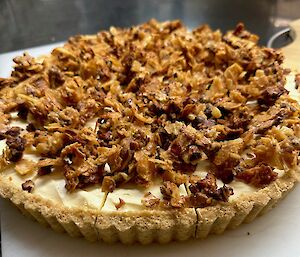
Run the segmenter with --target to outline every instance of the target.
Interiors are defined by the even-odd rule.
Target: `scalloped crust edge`
[[[82,208],[68,208],[12,186],[6,177],[0,175],[0,196],[9,199],[24,215],[38,221],[41,225],[49,226],[54,230],[58,232],[65,232],[74,237],[83,237],[90,241],[95,241],[99,240],[111,243],[119,241],[126,244],[137,242],[144,244],[148,244],[153,242],[166,243],[173,241],[182,241],[192,238],[205,238],[210,234],[221,234],[227,229],[232,229],[237,227],[241,224],[250,222],[260,215],[271,209],[293,189],[298,179],[298,172],[292,170],[268,186],[258,191],[248,195],[242,196],[231,202],[211,207],[192,209],[194,208],[179,210],[143,210],[132,212],[121,212],[117,211],[107,212],[97,210]]]
[[[211,234],[222,234],[227,229],[233,229],[239,226],[243,223],[251,223],[256,217],[266,213],[274,207],[293,189],[299,180],[298,175],[299,170],[291,170],[282,177],[272,183],[268,186],[253,193],[241,196],[232,202],[218,205],[213,207],[201,208],[196,209],[198,218],[197,220],[196,233],[196,238],[204,238]]]

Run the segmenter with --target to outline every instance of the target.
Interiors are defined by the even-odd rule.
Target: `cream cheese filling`
[[[156,197],[163,200],[163,196],[160,191],[161,181],[156,181],[150,187],[146,188],[137,188],[136,185],[127,185],[121,188],[116,188],[113,192],[108,194],[104,205],[101,211],[112,211],[116,210],[121,211],[132,211],[146,209],[146,207],[142,205],[142,200],[145,194],[149,192]],[[186,197],[187,193],[184,185],[179,186],[180,194],[181,195]],[[118,210],[116,206],[120,203],[120,199],[124,200],[124,203]]]
[[[29,179],[33,180],[35,184],[35,187],[31,194],[42,196],[44,198],[71,208],[74,207],[100,209],[104,211],[117,211],[116,205],[120,204],[120,198],[125,202],[118,210],[123,211],[132,211],[144,209],[141,201],[146,193],[150,192],[155,196],[162,199],[162,195],[160,191],[160,183],[155,183],[148,188],[142,189],[132,185],[127,185],[121,188],[117,188],[111,193],[107,194],[101,191],[101,185],[96,185],[83,190],[77,190],[71,193],[68,193],[65,188],[65,181],[60,172],[54,172],[50,174],[42,176],[39,176],[31,174],[21,176],[15,171],[13,167],[9,167],[9,168],[1,172],[1,176],[7,179],[18,188],[21,188],[22,184]],[[234,195],[229,198],[229,201],[233,201],[242,195],[249,194],[259,190],[252,186],[239,181],[234,181],[227,185],[233,188]],[[286,89],[290,92],[290,96],[295,100],[300,101],[300,92],[295,89],[294,76],[291,75],[287,77]],[[203,161],[198,164],[194,174],[204,178],[207,174],[209,167],[209,161]],[[22,121],[17,117],[17,113],[11,113],[12,117],[10,126],[18,126],[25,129],[27,125],[26,122]],[[86,123],[86,127],[90,127],[94,129],[97,119],[95,118]],[[40,158],[37,156],[25,154],[24,158],[34,161],[36,161]],[[0,153],[2,153],[6,146],[5,139],[0,142]],[[181,195],[187,195],[187,192],[183,184],[180,188]],[[276,169],[276,172],[283,177],[284,171]],[[219,187],[223,186],[223,182],[217,179],[217,184]]]

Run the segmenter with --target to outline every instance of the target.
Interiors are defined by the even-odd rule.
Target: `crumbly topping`
[[[22,188],[23,190],[28,192],[31,193],[34,188],[34,182],[31,180],[27,180],[23,183],[22,184]]]
[[[112,28],[108,31],[101,31],[97,35],[72,37],[63,47],[55,48],[50,55],[37,59],[25,54],[14,59],[15,67],[10,78],[0,80],[0,100],[1,139],[6,139],[7,146],[4,163],[20,162],[24,152],[42,156],[34,168],[39,176],[50,174],[54,169],[60,170],[66,181],[66,189],[71,192],[94,184],[101,184],[103,192],[111,192],[125,183],[133,183],[146,188],[159,179],[163,180],[161,188],[163,201],[148,193],[143,201],[144,205],[151,208],[160,205],[176,208],[189,207],[205,207],[228,199],[234,192],[227,184],[234,180],[240,180],[260,188],[268,185],[278,177],[274,168],[288,170],[298,165],[300,127],[299,120],[300,109],[298,103],[290,98],[284,88],[287,71],[280,66],[283,60],[282,52],[257,45],[258,37],[247,31],[242,24],[223,35],[220,31],[213,31],[206,25],[197,28],[190,32],[178,21],[160,23],[152,20],[144,24],[126,29]],[[198,163],[208,159],[211,164],[207,177],[203,179],[193,174]],[[26,131],[19,128],[10,128],[11,113],[17,111],[19,117],[28,123]],[[179,186],[189,182],[190,195],[184,197],[179,194]],[[96,117],[97,121],[95,129],[85,127],[86,123]],[[224,186],[218,187],[215,179],[223,180]],[[32,190],[27,187],[23,190]]]
[[[127,203],[123,200],[124,199],[119,198],[119,203],[115,204],[115,206],[117,210],[119,209]]]
[[[19,127],[13,127],[2,133],[0,132],[1,135],[0,135],[2,139],[6,139],[6,143],[8,147],[9,151],[7,156],[7,160],[11,162],[15,162],[20,161],[23,155],[23,152],[25,148],[26,140],[22,137],[20,135],[20,131],[21,131]]]

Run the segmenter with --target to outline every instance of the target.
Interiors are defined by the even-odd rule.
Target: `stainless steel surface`
[[[276,33],[269,39],[267,43],[267,47],[276,48],[284,47],[285,46],[291,43],[294,39],[292,32],[290,28],[286,28]]]
[[[102,29],[106,29],[111,25],[124,27],[144,22],[153,17],[160,20],[173,19],[180,19],[191,28],[203,23],[209,23],[214,29],[220,28],[224,31],[235,26],[239,21],[243,21],[248,29],[261,36],[261,44],[265,44],[272,35],[286,27],[290,21],[299,17],[300,0],[253,0],[249,1],[237,0],[151,0],[112,0],[108,1],[100,0],[0,0],[0,45],[0,53],[64,40],[70,36],[81,33],[94,33]]]

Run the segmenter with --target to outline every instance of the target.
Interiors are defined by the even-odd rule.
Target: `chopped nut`
[[[34,188],[34,186],[35,186],[33,181],[32,180],[28,180],[26,181],[22,184],[22,188],[23,190],[28,192],[31,193]]]
[[[115,204],[115,206],[117,210],[121,208],[121,207],[125,205],[125,201],[123,199],[119,198],[119,203],[117,204]]]
[[[50,165],[48,166],[44,166],[39,168],[38,173],[38,175],[43,176],[51,173],[53,168],[54,167]]]
[[[102,183],[102,191],[105,192],[114,192],[112,191],[116,188],[116,184],[115,181],[112,177],[106,176],[105,176]]]
[[[257,187],[263,187],[269,184],[277,178],[278,174],[272,170],[273,169],[269,166],[264,164],[259,164],[261,165],[256,166],[253,168],[244,170],[240,172],[235,177],[244,181]]]
[[[6,143],[9,149],[8,157],[9,161],[13,162],[17,162],[18,161],[22,158],[24,149],[25,149],[26,140],[23,138],[19,136],[14,137],[10,136],[9,136],[7,137],[6,138]]]
[[[161,192],[164,197],[165,200],[169,200],[172,207],[176,208],[180,208],[184,206],[185,202],[185,201],[184,197],[180,196],[179,187],[178,189],[177,185],[168,181],[164,182],[162,187],[161,188]]]

